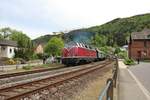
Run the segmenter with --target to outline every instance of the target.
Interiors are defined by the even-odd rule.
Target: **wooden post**
[[[110,82],[110,85],[107,91],[106,98],[106,100],[113,100],[113,80],[112,79],[108,79],[107,82],[107,83]]]

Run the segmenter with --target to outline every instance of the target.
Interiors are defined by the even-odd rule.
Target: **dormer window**
[[[150,39],[150,35],[148,35],[147,38]]]

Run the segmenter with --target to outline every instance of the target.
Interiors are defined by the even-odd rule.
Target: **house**
[[[6,40],[0,40],[0,58],[5,57],[9,58],[13,58],[15,54],[15,49],[17,49],[17,42],[16,41]]]
[[[128,47],[128,52],[129,58],[132,58],[136,60],[138,59],[142,60],[146,59],[150,59],[150,29],[144,29],[143,31],[139,32],[135,32],[131,33],[129,42]]]
[[[35,53],[38,54],[43,54],[44,52],[43,45],[42,44],[38,44],[35,49]]]

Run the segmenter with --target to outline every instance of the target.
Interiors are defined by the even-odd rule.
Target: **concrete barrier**
[[[31,66],[42,65],[44,63],[40,62],[39,63],[35,63],[27,64],[20,64],[12,65],[8,65],[0,66],[0,71],[6,71],[18,69],[21,69],[25,66]]]

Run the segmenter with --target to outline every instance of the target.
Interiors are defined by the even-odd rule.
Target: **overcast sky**
[[[127,17],[139,14],[150,13],[150,0],[0,0],[0,28],[9,26],[10,27],[18,30],[22,30],[24,32],[33,39],[37,37],[45,34],[49,34],[53,32],[57,32],[62,31],[88,27],[96,25],[100,25],[118,17],[122,18],[123,17]]]

